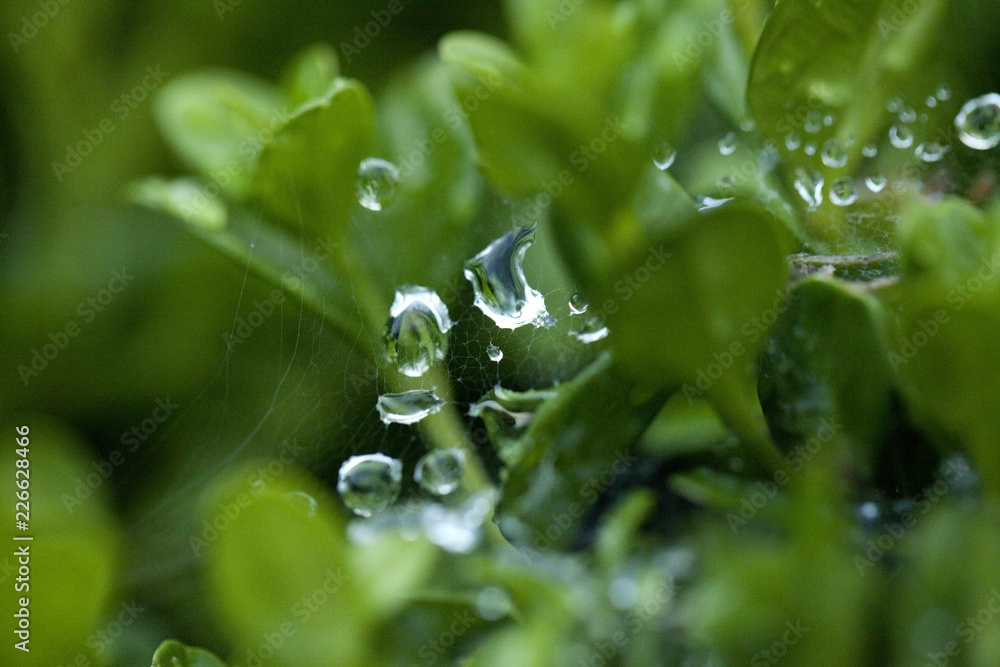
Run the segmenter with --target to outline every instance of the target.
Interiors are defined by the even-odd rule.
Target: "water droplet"
[[[824,126],[831,127],[834,123],[836,119],[834,114],[826,114],[823,119]]]
[[[871,192],[878,193],[882,191],[887,186],[887,179],[884,175],[878,174],[870,176],[866,179],[866,185]]]
[[[587,312],[589,305],[581,293],[574,293],[569,300],[568,304],[571,314],[575,315],[579,315]]]
[[[399,172],[397,167],[391,162],[378,158],[371,157],[363,160],[359,166],[356,184],[356,194],[358,202],[365,208],[372,211],[380,211],[391,203],[394,198],[399,179]]]
[[[938,99],[933,96],[928,96],[925,101],[926,106],[929,108],[935,108],[938,104]]]
[[[537,224],[529,227],[518,227],[490,244],[481,252],[465,264],[464,274],[475,290],[474,304],[501,328],[514,329],[527,324],[549,327],[554,321],[546,309],[543,296],[527,284],[522,266],[525,252],[533,242]]]
[[[912,144],[914,139],[913,134],[909,127],[905,125],[895,124],[890,128],[889,135],[890,141],[895,148],[902,149],[909,148]]]
[[[946,101],[950,100],[951,96],[951,88],[946,84],[941,84],[937,89],[936,96],[939,101]]]
[[[569,335],[578,341],[584,344],[589,344],[601,340],[607,336],[609,332],[607,327],[599,316],[592,316],[587,318],[582,326],[578,329],[569,332]]]
[[[721,194],[730,195],[735,187],[735,178],[731,175],[725,175],[720,177],[716,185]]]
[[[786,148],[790,151],[795,151],[801,146],[802,140],[800,135],[796,133],[791,133],[785,136],[785,144]]]
[[[853,181],[849,176],[836,179],[831,185],[830,190],[830,198],[833,203],[838,206],[849,206],[855,202],[858,197]]]
[[[717,208],[733,200],[733,197],[719,198],[715,198],[707,196],[699,196],[695,198],[698,206],[698,211],[704,211]]]
[[[823,114],[817,110],[813,110],[808,112],[803,124],[805,131],[810,134],[818,133],[823,128]]]
[[[753,119],[749,118],[745,118],[740,122],[739,126],[741,131],[747,133],[754,131],[756,128],[756,124]]]
[[[773,143],[767,142],[763,147],[758,155],[758,164],[762,173],[769,173],[776,168],[780,160],[780,156],[777,149]]]
[[[932,142],[924,142],[919,144],[915,152],[916,156],[921,160],[928,163],[938,162],[943,158],[948,149],[945,145],[935,141]]]
[[[916,111],[912,108],[908,107],[899,112],[899,120],[906,124],[912,123],[917,120],[917,115]]]
[[[615,577],[608,585],[608,599],[615,608],[622,611],[629,609],[635,605],[640,599],[640,591],[638,583],[634,577],[626,574],[622,574]]]
[[[794,181],[794,186],[799,195],[807,204],[810,210],[815,210],[823,203],[823,196],[822,192],[824,184],[824,179],[820,174],[812,170],[808,170],[798,167],[795,172],[796,177]]]
[[[817,150],[817,146],[816,142],[810,142],[805,145],[803,150],[807,155],[811,156],[815,155]]]
[[[718,146],[720,154],[724,156],[729,156],[735,153],[737,146],[737,138],[734,132],[730,132],[718,141]]]
[[[443,407],[444,403],[436,394],[434,390],[415,389],[396,393],[387,393],[379,396],[377,406],[382,422],[386,424],[413,424],[432,414],[437,413]]]
[[[891,113],[896,114],[902,110],[903,106],[903,100],[898,96],[889,100],[886,105],[886,109]]]
[[[313,517],[317,515],[318,504],[316,499],[312,496],[302,491],[292,491],[284,494],[284,497],[296,503],[305,508],[308,516]]]
[[[992,93],[968,101],[961,109],[955,120],[961,141],[968,147],[978,150],[986,150],[996,147],[1000,142],[1000,94]]]
[[[677,150],[669,143],[664,141],[657,144],[654,148],[651,155],[654,164],[659,170],[664,171],[670,168],[675,162],[677,155]]]
[[[432,451],[424,455],[417,463],[414,475],[415,480],[426,492],[439,496],[445,496],[455,491],[460,485],[466,459],[465,451],[455,448],[447,448]]]
[[[499,347],[494,344],[490,344],[487,349],[487,354],[491,361],[498,363],[503,359],[504,353]]]
[[[388,508],[397,498],[401,489],[402,471],[402,464],[399,460],[380,454],[372,454],[350,457],[340,468],[338,478],[337,490],[344,504],[358,516],[369,517]]]
[[[513,605],[509,594],[501,588],[494,586],[489,586],[482,589],[477,595],[475,602],[475,609],[478,616],[487,621],[497,621],[508,616],[511,612]]]
[[[875,144],[869,144],[863,147],[862,152],[863,156],[870,159],[875,158],[878,154],[878,146]]]
[[[858,506],[858,513],[861,518],[867,521],[875,521],[880,515],[880,511],[878,505],[873,501],[867,501]]]
[[[835,139],[830,139],[825,142],[821,157],[824,164],[830,168],[843,168],[847,163],[848,159],[848,155],[847,151],[841,143]]]
[[[390,311],[390,317],[385,333],[387,358],[395,364],[400,372],[411,377],[421,377],[433,366],[445,360],[448,344],[448,332],[453,325],[447,308],[436,292],[425,287],[406,285],[397,290]]]

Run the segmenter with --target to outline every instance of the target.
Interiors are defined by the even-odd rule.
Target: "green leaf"
[[[638,460],[632,448],[666,399],[665,393],[621,392],[627,382],[615,368],[610,354],[605,353],[572,380],[559,386],[555,394],[540,406],[529,429],[509,451],[518,453],[515,463],[508,470],[500,512],[518,521],[500,522],[516,542],[544,549],[565,547],[573,538],[582,516],[601,493],[632,470]]]
[[[248,194],[254,164],[262,147],[284,121],[283,100],[271,85],[245,74],[223,70],[214,70],[183,76],[165,84],[155,102],[156,117],[161,131],[176,153],[206,178],[216,182],[227,195],[242,197]]]
[[[300,240],[242,210],[228,213],[223,202],[211,194],[212,187],[189,178],[166,182],[158,178],[150,178],[132,187],[130,197],[138,204],[163,211],[184,222],[186,231],[233,262],[241,269],[250,270],[300,301],[305,306],[339,328],[346,339],[355,340],[362,327],[351,289],[329,268],[339,251],[337,238],[332,231],[305,248]]]
[[[902,269],[900,285],[884,292],[892,317],[893,334],[888,356],[889,365],[898,373],[907,406],[916,422],[947,452],[957,436],[964,451],[969,454],[981,475],[984,488],[993,496],[1000,492],[1000,466],[995,435],[1000,427],[1000,397],[993,367],[984,361],[998,356],[996,331],[1000,330],[1000,216],[995,208],[987,215],[963,201],[948,199],[933,205],[926,203],[911,208],[900,223]]]
[[[785,258],[790,245],[789,232],[769,213],[751,201],[735,201],[693,216],[672,232],[651,238],[649,246],[618,265],[615,282],[604,285],[601,303],[611,333],[609,337],[624,368],[656,387],[681,388],[688,399],[705,395],[729,424],[748,441],[766,442],[766,430],[756,396],[756,364],[770,326],[776,319],[776,308],[782,307],[787,273]],[[774,464],[775,452],[767,455]]]
[[[157,648],[152,661],[152,667],[227,667],[220,659],[210,652],[203,649],[188,647],[175,640],[166,640]]]
[[[262,151],[254,176],[255,192],[275,216],[295,233],[311,239],[322,238],[332,233],[338,239],[343,238],[351,210],[357,206],[356,185],[358,167],[361,161],[372,154],[376,129],[374,103],[366,88],[356,81],[339,78],[320,97],[312,98],[295,110]]]
[[[795,287],[768,343],[761,365],[760,398],[776,441],[786,449],[792,449],[820,436],[829,443],[820,454],[834,465],[870,476],[875,454],[890,428],[894,379],[887,360],[888,339],[883,308],[865,287],[822,276],[814,276],[804,280]]]
[[[281,89],[292,108],[302,104],[311,99],[323,96],[330,88],[340,73],[339,62],[334,48],[327,44],[320,43],[311,46],[300,52],[286,68],[281,80]]]

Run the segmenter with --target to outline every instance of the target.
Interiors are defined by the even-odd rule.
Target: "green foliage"
[[[156,376],[160,387],[185,387],[194,414],[143,459],[135,492],[117,475],[70,512],[66,493],[94,473],[79,439],[54,419],[32,418],[35,532],[35,641],[46,664],[128,664],[128,648],[97,650],[92,635],[115,622],[116,603],[134,594],[156,600],[156,611],[124,627],[134,649],[163,667],[205,667],[229,665],[738,665],[912,665],[949,653],[970,666],[1000,664],[1000,636],[990,596],[1000,587],[995,555],[1000,478],[996,332],[1000,329],[1000,210],[988,186],[995,181],[995,154],[965,147],[951,129],[957,108],[983,84],[964,54],[947,51],[974,0],[675,0],[508,0],[508,31],[451,31],[420,59],[400,65],[382,86],[349,77],[352,58],[373,57],[391,38],[351,50],[320,42],[298,52],[272,81],[224,69],[180,72],[153,95],[154,124],[190,176],[134,176],[127,195],[163,228],[167,220],[236,267],[240,309],[253,302],[261,324],[240,312],[211,320],[226,328],[218,403],[206,410],[194,382]],[[408,475],[425,448],[458,448],[466,458],[458,491],[440,499],[406,479],[397,505],[369,518],[350,517],[335,495],[338,467],[348,456],[379,452],[401,459]],[[391,302],[404,284],[435,290],[450,310],[451,330],[416,334],[426,346],[447,335],[447,358],[418,379],[397,373],[384,351]],[[539,224],[535,244],[489,266],[496,288],[516,292],[523,274],[553,315],[509,332],[496,327],[464,276],[467,261],[511,229]],[[433,387],[442,408],[413,426],[379,421],[378,394]],[[370,156],[392,161],[400,170],[392,201],[376,212],[358,201],[358,166]],[[178,288],[208,312],[223,268]],[[387,31],[402,28],[391,3],[370,24]],[[128,501],[113,512],[107,501],[119,484]],[[158,353],[168,330],[136,347]],[[487,344],[502,347],[504,359],[485,361]],[[124,381],[107,402],[136,391]],[[37,407],[21,388],[13,403]],[[230,362],[254,360],[231,376]]]

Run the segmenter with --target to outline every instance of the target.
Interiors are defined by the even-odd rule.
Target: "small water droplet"
[[[402,463],[398,460],[382,454],[371,454],[351,457],[340,466],[337,489],[343,503],[358,516],[369,517],[388,508],[397,498],[401,489],[402,473]]]
[[[899,112],[899,119],[902,123],[907,124],[912,123],[917,120],[917,113],[912,107],[908,107]]]
[[[578,315],[586,313],[589,307],[588,303],[581,293],[574,293],[569,300],[568,304],[571,314]]]
[[[317,515],[318,504],[316,499],[312,496],[302,491],[292,491],[284,494],[284,497],[305,508],[308,516],[313,517]]]
[[[858,513],[861,518],[867,521],[874,521],[880,517],[880,511],[878,505],[872,501],[867,501],[858,506]]]
[[[919,144],[915,152],[916,156],[921,160],[928,163],[938,162],[943,158],[948,149],[946,146],[936,141],[931,142],[924,142]]]
[[[807,204],[810,210],[815,210],[823,203],[823,196],[822,192],[824,184],[824,180],[822,176],[813,170],[807,170],[801,167],[797,167],[795,173],[796,177],[794,181],[794,186],[799,195]]]
[[[824,164],[830,168],[843,168],[847,163],[848,159],[848,155],[847,151],[841,143],[835,139],[830,139],[825,142],[822,153],[821,158]]]
[[[707,196],[699,196],[695,198],[698,207],[698,211],[705,211],[717,208],[733,200],[733,197],[719,198],[715,198]]]
[[[887,179],[884,175],[878,174],[870,176],[866,179],[866,185],[871,192],[878,193],[882,191],[887,186]]]
[[[899,149],[908,149],[912,144],[914,139],[913,134],[908,126],[899,124],[894,124],[889,131],[889,138],[893,146]]]
[[[897,114],[902,110],[903,106],[903,99],[897,96],[889,100],[886,104],[886,108],[890,113]]]
[[[805,145],[803,150],[807,155],[812,156],[816,154],[817,150],[817,146],[816,142],[810,142]]]
[[[657,144],[654,148],[651,155],[653,163],[659,170],[664,171],[670,168],[675,162],[677,155],[677,150],[669,143],[664,141]]]
[[[587,318],[582,326],[578,329],[569,332],[569,335],[578,341],[584,344],[590,344],[603,339],[607,336],[609,332],[608,328],[599,316],[592,316]]]
[[[378,158],[371,157],[363,160],[359,166],[356,184],[356,194],[358,202],[365,208],[372,211],[380,211],[391,203],[395,195],[399,179],[399,172],[397,167],[391,162]]]
[[[459,487],[464,469],[466,458],[465,452],[456,448],[447,448],[432,451],[424,455],[417,463],[414,475],[415,481],[427,492],[437,496],[444,496],[453,492]]]
[[[721,194],[730,195],[735,187],[735,178],[731,175],[725,175],[720,177],[716,185]]]
[[[1000,94],[991,93],[986,95],[970,100],[963,106],[955,120],[955,125],[959,132],[959,138],[966,146],[978,150],[987,150],[996,147],[1000,142]]]
[[[481,252],[465,264],[464,276],[472,285],[475,293],[474,304],[501,328],[514,329],[527,324],[546,327],[555,322],[546,309],[543,296],[527,284],[523,269],[524,254],[533,242],[537,224],[529,227],[518,227],[491,243]]]
[[[862,152],[863,156],[870,159],[875,158],[878,154],[878,146],[875,144],[869,144],[863,147]]]
[[[744,118],[739,125],[741,131],[747,133],[754,131],[756,128],[756,124],[752,118]]]
[[[626,574],[622,574],[617,576],[608,583],[608,599],[615,608],[621,611],[627,610],[633,607],[640,599],[640,591],[638,583],[634,577]]]
[[[826,127],[831,127],[835,122],[836,118],[834,114],[830,113],[824,116],[823,122]]]
[[[377,408],[382,422],[386,424],[413,424],[432,414],[438,413],[445,403],[436,394],[434,390],[415,389],[396,393],[388,393],[378,396]]]
[[[447,308],[436,292],[425,287],[406,285],[397,290],[390,311],[390,318],[385,330],[386,352],[389,361],[395,364],[400,372],[410,377],[421,377],[432,367],[444,361],[448,346],[448,333],[453,325]]]
[[[738,144],[736,135],[732,132],[730,132],[718,141],[718,146],[720,154],[724,156],[729,156],[735,153]]]
[[[801,147],[802,140],[799,134],[793,132],[786,135],[785,140],[785,144],[786,148],[790,151],[794,151]]]
[[[803,126],[806,132],[810,134],[818,133],[822,128],[824,119],[822,113],[817,110],[810,110],[808,113],[804,121]]]
[[[929,108],[935,108],[938,104],[938,99],[933,96],[928,96],[925,101],[926,106]]]
[[[936,96],[939,101],[946,101],[950,100],[951,96],[951,88],[946,84],[941,84],[937,89]]]
[[[830,190],[830,196],[831,202],[838,206],[849,206],[854,203],[858,197],[853,181],[849,176],[836,179],[831,185]]]
[[[504,353],[499,347],[494,344],[490,344],[487,349],[487,354],[491,361],[498,363],[503,359]]]

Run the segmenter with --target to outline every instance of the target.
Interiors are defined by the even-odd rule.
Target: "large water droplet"
[[[654,146],[651,156],[655,166],[662,171],[669,169],[675,162],[677,155],[676,149],[669,142],[663,141]]]
[[[379,158],[370,157],[363,160],[359,166],[356,183],[356,194],[358,202],[365,208],[374,211],[380,211],[391,203],[395,195],[399,179],[399,172],[397,167],[392,163]]]
[[[797,167],[795,173],[794,186],[799,195],[807,204],[810,210],[815,210],[823,203],[823,193],[824,179],[820,174],[813,170],[808,170],[801,167]]]
[[[916,156],[924,162],[931,163],[940,161],[948,150],[947,146],[935,141],[923,142],[919,144],[915,152]]]
[[[503,359],[504,355],[503,351],[499,347],[494,344],[490,344],[487,349],[487,354],[491,361],[498,363]]]
[[[402,465],[400,461],[382,454],[372,454],[351,457],[340,467],[337,489],[344,504],[358,516],[369,517],[389,507],[399,495],[402,477]]]
[[[871,192],[878,193],[882,191],[887,186],[887,179],[884,175],[878,174],[870,176],[866,179],[866,185]]]
[[[578,341],[584,344],[590,344],[603,339],[607,336],[609,332],[608,327],[604,324],[603,319],[598,316],[592,316],[586,318],[583,324],[577,329],[570,331],[569,335]]]
[[[718,146],[720,154],[724,156],[729,156],[735,153],[738,144],[736,135],[732,132],[730,132],[718,141]]]
[[[835,139],[830,139],[825,142],[822,153],[821,158],[824,164],[830,168],[843,168],[847,163],[848,159],[848,155],[847,151],[841,143]]]
[[[908,126],[901,124],[895,124],[890,128],[889,135],[890,141],[895,148],[902,149],[909,148],[912,144],[914,139],[912,131]]]
[[[417,463],[414,475],[415,480],[426,492],[439,496],[445,496],[455,491],[460,485],[466,458],[465,452],[456,448],[447,448],[432,451],[424,455]]]
[[[996,147],[1000,142],[1000,94],[992,93],[970,100],[964,105],[954,121],[959,132],[960,140],[968,147],[979,150],[986,150]]]
[[[858,197],[853,181],[849,176],[836,179],[831,185],[830,190],[830,196],[831,202],[838,206],[849,206],[855,202]]]
[[[447,333],[452,325],[447,307],[434,291],[424,287],[408,285],[402,287],[396,292],[385,333],[387,357],[395,364],[400,372],[411,377],[421,377],[432,367],[445,359],[448,345]]]
[[[426,417],[439,411],[443,407],[444,403],[436,394],[434,390],[415,389],[396,393],[387,393],[379,396],[377,406],[382,422],[386,424],[411,424],[416,423]]]
[[[518,227],[490,244],[481,252],[465,264],[464,275],[474,288],[474,304],[502,328],[514,329],[527,324],[549,327],[554,321],[546,309],[543,296],[527,284],[522,266],[525,252],[533,242],[537,224],[529,227]]]

